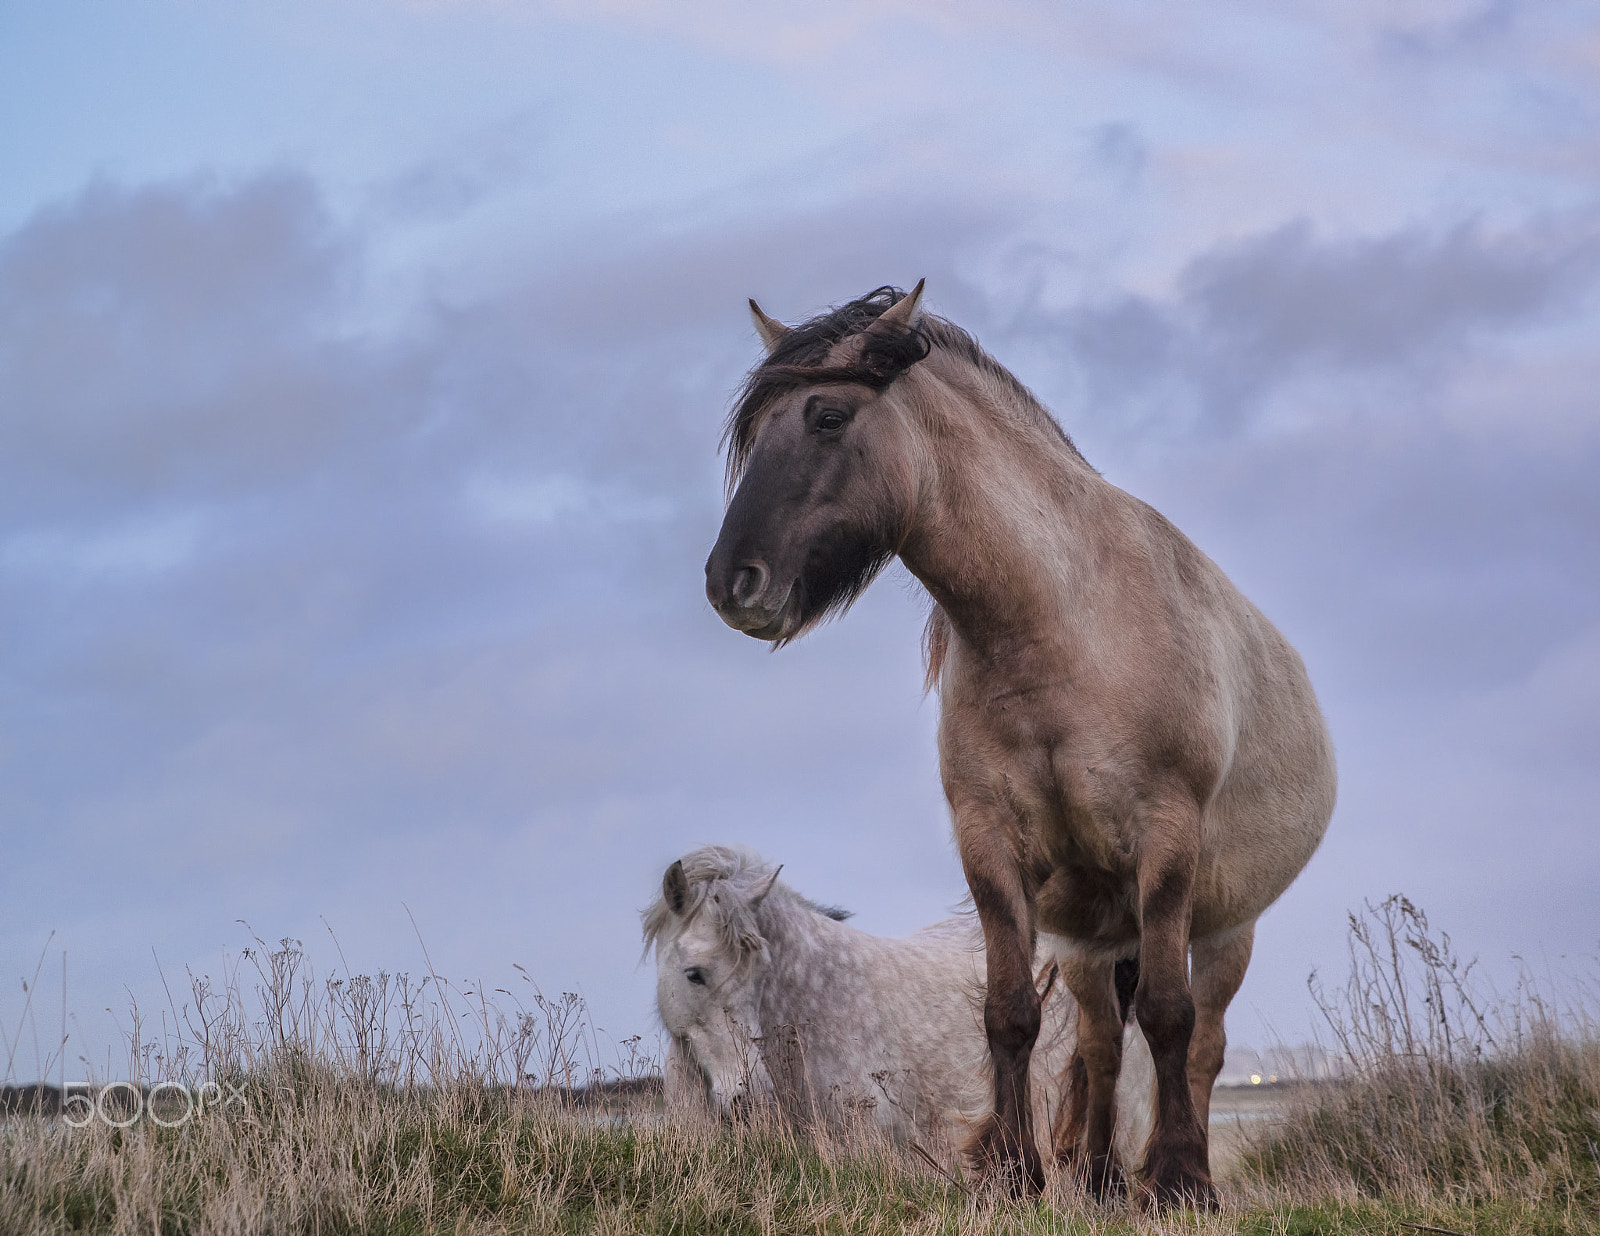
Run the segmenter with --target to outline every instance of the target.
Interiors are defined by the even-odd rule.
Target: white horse
[[[674,1114],[705,1107],[727,1117],[755,1103],[771,1102],[790,1120],[836,1126],[866,1119],[896,1139],[960,1133],[989,1114],[991,1089],[983,1015],[985,956],[981,929],[972,914],[950,918],[901,939],[875,937],[844,922],[845,912],[816,904],[778,880],[778,871],[746,848],[709,846],[690,853],[666,869],[660,898],[643,915],[646,946],[656,949],[658,1011],[671,1039],[666,1070],[667,1105]],[[1074,1048],[1075,1004],[1055,976],[1048,945],[1042,945],[1043,1028],[1033,1053],[1035,1115],[1048,1125],[1057,1099],[1056,1085]],[[1130,1087],[1140,1084],[1132,1068],[1124,1072]],[[1139,1130],[1131,1126],[1124,1133],[1131,1145]]]

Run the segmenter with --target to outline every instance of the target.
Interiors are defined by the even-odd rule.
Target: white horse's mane
[[[710,845],[694,850],[680,859],[688,887],[688,901],[680,915],[660,895],[642,914],[646,957],[659,940],[674,934],[703,912],[708,915],[729,951],[743,963],[759,954],[765,943],[758,926],[753,901],[773,883],[777,870],[754,851],[744,846]],[[815,903],[784,886],[778,886],[807,909],[839,922],[850,916],[848,911]]]

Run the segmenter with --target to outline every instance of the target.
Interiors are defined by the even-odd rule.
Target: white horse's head
[[[670,865],[663,877],[661,898],[643,914],[646,946],[654,946],[658,971],[657,996],[660,1017],[690,1073],[699,1080],[719,1115],[734,1116],[754,1100],[770,1095],[772,1085],[759,1056],[761,990],[772,958],[757,923],[756,910],[773,889],[778,873],[747,850],[707,846]]]

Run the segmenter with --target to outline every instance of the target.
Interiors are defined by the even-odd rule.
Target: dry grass
[[[1433,932],[1424,913],[1401,896],[1351,917],[1351,971],[1345,987],[1333,993],[1314,987],[1344,1065],[1339,1081],[1298,1087],[1285,1119],[1247,1156],[1246,1169],[1256,1178],[1300,1195],[1392,1199],[1487,1207],[1528,1206],[1575,1226],[1600,1216],[1600,1029],[1582,996],[1555,1005],[1525,980],[1510,1000],[1486,1002],[1447,936]]]
[[[959,1175],[946,1147],[931,1146],[944,1171],[864,1130],[815,1137],[759,1118],[736,1128],[666,1121],[653,1088],[615,1084],[652,1075],[657,1063],[637,1040],[603,1044],[576,997],[455,988],[430,975],[316,980],[296,944],[258,949],[218,985],[199,978],[149,1038],[137,1013],[129,1044],[129,1074],[145,1086],[169,1082],[155,1110],[119,1129],[74,1104],[61,1116],[15,1114],[0,1124],[0,1232],[766,1232],[1073,1233],[1176,1232],[1309,1236],[1313,1233],[1599,1233],[1600,1162],[1584,1174],[1585,1139],[1600,1140],[1594,1027],[1525,1000],[1505,1022],[1518,1038],[1448,995],[1470,996],[1448,951],[1432,945],[1420,916],[1399,902],[1365,925],[1349,992],[1326,1003],[1351,1059],[1347,1081],[1303,1089],[1290,1115],[1254,1145],[1219,1214],[1152,1217],[1124,1206],[1102,1211],[1057,1180],[1045,1200],[1021,1205],[990,1195]],[[211,1082],[210,1102],[185,1120],[173,1085]],[[1386,965],[1377,988],[1366,957]]]

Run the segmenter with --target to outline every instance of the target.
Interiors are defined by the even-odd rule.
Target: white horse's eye
[[[695,966],[684,970],[685,976],[691,984],[700,985],[706,985],[706,978],[702,968]]]

